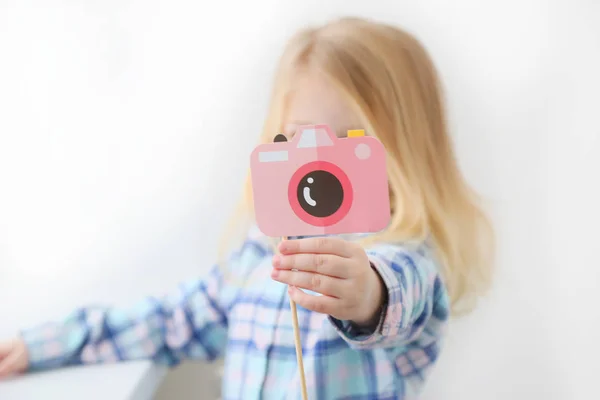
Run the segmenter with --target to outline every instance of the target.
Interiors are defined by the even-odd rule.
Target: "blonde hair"
[[[421,241],[431,238],[434,242],[454,314],[472,310],[477,298],[488,290],[491,282],[494,237],[490,222],[480,206],[478,197],[465,181],[459,169],[448,132],[439,79],[432,61],[423,46],[410,34],[396,27],[357,18],[342,18],[321,26],[302,30],[291,38],[280,60],[269,111],[265,124],[261,142],[271,142],[275,134],[282,131],[288,97],[291,92],[293,78],[301,71],[315,69],[324,74],[347,99],[364,124],[361,128],[381,141],[388,152],[388,170],[391,206],[391,222],[386,230],[369,238],[365,245],[383,242]],[[251,183],[248,176],[242,201],[235,222],[240,223],[239,215],[252,215],[252,196]]]

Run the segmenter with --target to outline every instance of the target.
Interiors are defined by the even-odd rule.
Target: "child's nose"
[[[288,141],[292,139],[295,134],[297,129],[299,125],[295,124],[286,124],[284,128],[283,134],[288,138]]]

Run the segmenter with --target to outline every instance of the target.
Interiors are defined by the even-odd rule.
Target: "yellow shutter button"
[[[358,130],[348,130],[347,132],[347,136],[348,138],[361,137],[365,135],[365,134],[364,130],[360,129],[356,129]]]

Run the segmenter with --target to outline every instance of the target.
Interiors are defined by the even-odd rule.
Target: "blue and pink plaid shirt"
[[[301,394],[289,300],[286,286],[270,278],[273,245],[253,228],[240,249],[223,265],[215,266],[207,277],[183,284],[177,292],[164,298],[147,298],[128,309],[114,308],[84,308],[77,310],[62,321],[50,322],[22,332],[29,349],[31,371],[65,366],[139,359],[150,359],[173,366],[185,359],[212,361],[220,357],[225,357],[225,370],[222,388],[222,399],[301,399]],[[409,399],[417,396],[430,369],[438,357],[440,344],[449,314],[448,297],[433,253],[428,245],[382,244],[366,249],[372,263],[388,288],[388,303],[383,310],[378,326],[372,332],[356,331],[350,323],[298,307],[298,313],[308,394],[309,399],[322,400],[347,399]]]

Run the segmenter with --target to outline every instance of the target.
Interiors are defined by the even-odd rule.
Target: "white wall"
[[[600,266],[594,247],[600,221],[598,188],[600,125],[597,121],[597,95],[600,91],[600,5],[593,1],[495,1],[465,0],[284,2],[272,0],[227,2],[113,0],[79,2],[3,1],[0,9],[0,337],[47,317],[59,317],[76,305],[97,302],[127,303],[145,294],[169,291],[176,283],[206,270],[216,254],[217,235],[235,200],[246,166],[244,162],[261,128],[274,63],[288,35],[303,24],[345,14],[365,15],[398,23],[415,32],[431,50],[445,80],[457,150],[468,179],[491,201],[499,235],[498,281],[494,292],[475,314],[454,324],[446,350],[426,392],[429,399],[589,399],[596,390],[592,378],[600,351],[598,345]],[[197,397],[198,383],[185,378],[201,372],[194,368],[183,369],[168,381],[160,396],[186,399]],[[232,157],[225,151],[240,145]]]

